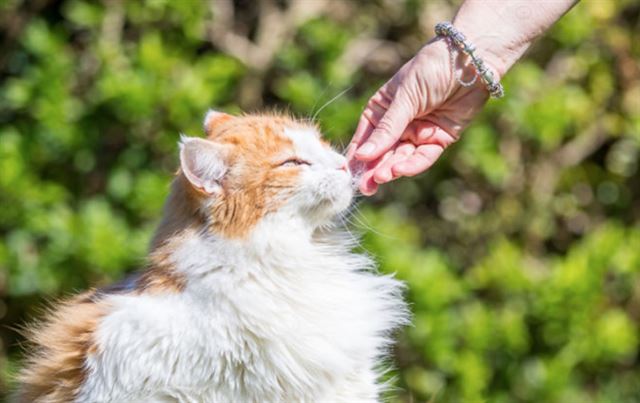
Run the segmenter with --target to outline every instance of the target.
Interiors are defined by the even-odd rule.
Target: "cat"
[[[366,255],[354,252],[354,239],[337,223],[336,217],[348,210],[353,198],[354,180],[344,157],[322,139],[317,126],[280,114],[234,116],[210,110],[204,120],[206,138],[182,137],[179,146],[180,163],[161,222],[152,240],[146,269],[117,285],[80,294],[53,308],[44,322],[28,331],[33,350],[18,378],[18,402],[375,402],[383,390],[381,361],[392,343],[392,332],[408,322],[402,283],[391,276],[376,274],[374,262]]]

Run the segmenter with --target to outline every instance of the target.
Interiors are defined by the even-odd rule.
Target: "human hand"
[[[371,97],[363,113],[348,150],[347,157],[352,168],[362,174],[359,186],[362,194],[373,195],[380,185],[403,176],[413,176],[425,171],[439,158],[445,148],[457,140],[462,130],[481,109],[490,96],[479,78],[474,85],[467,87],[461,86],[453,76],[449,50],[445,41],[435,40],[426,45]],[[464,82],[473,77],[474,69],[467,63],[458,63]]]
[[[392,79],[373,95],[364,111],[347,153],[351,168],[362,175],[359,187],[364,195],[375,194],[379,185],[402,176],[413,176],[426,170],[439,158],[445,148],[457,140],[462,130],[479,111],[488,98],[488,93],[479,78],[474,85],[467,87],[461,85],[453,75],[461,72],[465,82],[475,74],[466,57],[460,55],[455,63],[455,73],[451,67],[449,50],[444,40],[435,40],[423,47],[414,58],[404,65]],[[477,48],[486,65],[493,69],[499,79],[522,55],[533,41],[574,5],[578,0],[559,0],[551,2],[537,2],[533,5],[527,1],[465,0],[455,16],[454,24]]]

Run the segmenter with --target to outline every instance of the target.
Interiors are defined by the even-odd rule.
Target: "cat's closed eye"
[[[286,160],[279,164],[279,167],[289,167],[305,165],[311,165],[311,163],[305,160],[295,157]]]

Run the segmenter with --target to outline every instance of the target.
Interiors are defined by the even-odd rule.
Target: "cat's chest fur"
[[[338,248],[328,255],[326,250],[307,245],[298,247],[297,253],[285,252],[234,262],[233,267],[219,266],[218,262],[205,255],[183,257],[183,261],[195,275],[182,293],[163,295],[123,295],[109,297],[113,310],[102,322],[97,332],[102,351],[88,362],[96,371],[106,375],[88,381],[84,391],[93,394],[86,399],[140,399],[149,395],[159,401],[228,401],[232,398],[248,401],[306,401],[328,399],[332,401],[373,398],[377,394],[374,371],[375,361],[387,343],[388,332],[404,320],[404,309],[399,294],[399,283],[388,277],[375,276],[365,270],[372,264],[367,258]],[[194,265],[203,266],[199,274]]]
[[[20,396],[27,402],[238,402],[374,402],[380,395],[380,361],[391,341],[391,331],[406,323],[407,311],[402,299],[400,282],[374,273],[374,264],[368,257],[352,252],[353,238],[341,231],[337,219],[348,211],[356,179],[351,175],[346,158],[324,142],[318,129],[309,123],[278,115],[249,115],[237,117],[210,110],[203,122],[207,138],[181,137],[179,166],[162,220],[153,238],[145,269],[133,281],[83,293],[60,303],[45,322],[30,332],[35,349],[20,376]]]

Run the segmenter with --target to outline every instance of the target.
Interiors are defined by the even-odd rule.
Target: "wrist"
[[[476,71],[469,57],[462,52],[458,51],[451,47],[444,38],[436,37],[425,46],[417,56],[423,60],[421,64],[425,66],[436,67],[436,65],[444,84],[438,87],[444,92],[439,97],[443,99],[447,98],[459,90],[464,87],[460,82],[470,82],[476,75]],[[477,90],[484,93],[486,89],[481,80],[477,79],[473,85],[465,87],[469,90]]]
[[[459,75],[454,78],[464,87],[470,87],[476,83],[479,78],[485,85],[491,96],[495,98],[501,98],[504,94],[504,90],[499,81],[496,70],[488,65],[486,61],[478,56],[476,46],[468,41],[465,35],[463,34],[449,22],[442,22],[435,25],[435,31],[437,35],[445,40],[450,48],[452,70],[456,64],[455,59],[455,55],[463,55],[468,56],[475,70],[473,77],[470,81],[463,81]]]
[[[575,4],[578,0],[558,0],[541,2],[492,0],[465,0],[452,23],[461,32],[476,46],[480,57],[484,58],[497,72],[501,78],[506,72],[523,54],[535,39],[545,31]]]
[[[507,26],[500,26],[500,21],[495,21],[495,26],[501,27],[489,32],[486,29],[487,21],[485,20],[480,24],[475,20],[456,17],[452,24],[476,47],[478,56],[497,74],[500,80],[513,65],[518,60],[531,44],[532,40],[519,34]]]

